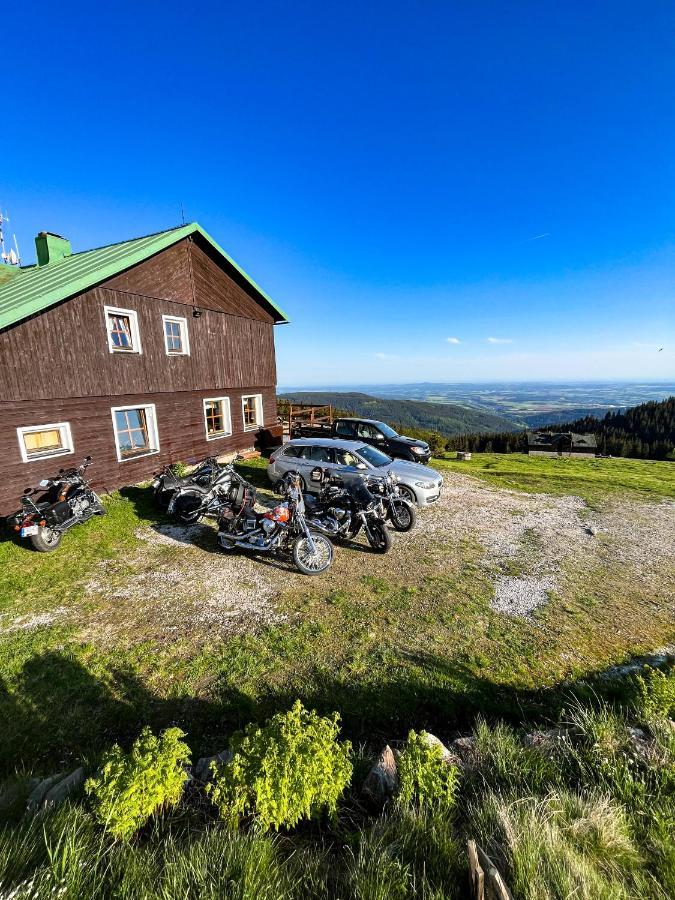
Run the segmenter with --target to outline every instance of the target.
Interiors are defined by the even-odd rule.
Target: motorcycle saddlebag
[[[44,517],[48,524],[53,526],[62,524],[72,517],[72,512],[69,502],[64,500],[56,502],[44,512]]]

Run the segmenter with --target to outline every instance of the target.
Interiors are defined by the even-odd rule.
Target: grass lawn
[[[616,493],[656,498],[675,498],[675,465],[670,462],[613,458],[607,459],[561,459],[529,456],[525,454],[499,454],[477,453],[468,462],[454,459],[435,460],[433,464],[443,471],[449,470],[470,474],[501,487],[531,492],[541,492],[558,495],[573,494],[581,497],[593,505]]]
[[[384,557],[340,547],[331,577],[308,579],[265,563],[236,558],[234,563],[276,579],[275,620],[225,634],[214,626],[181,621],[181,600],[173,610],[180,625],[166,624],[153,602],[142,597],[143,578],[158,571],[172,572],[188,552],[183,546],[159,546],[138,556],[144,544],[137,534],[161,521],[145,488],[131,488],[107,499],[108,515],[68,534],[58,552],[40,555],[8,538],[0,546],[0,720],[13,723],[0,731],[1,768],[48,771],[79,759],[92,760],[115,739],[128,743],[146,722],[157,728],[176,721],[197,753],[217,751],[234,728],[290,705],[296,697],[323,711],[340,710],[348,735],[357,741],[401,737],[412,725],[449,732],[466,726],[477,711],[520,718],[525,714],[548,715],[556,707],[559,685],[673,641],[673,606],[660,590],[632,580],[621,565],[604,564],[595,569],[567,567],[565,591],[529,620],[508,617],[489,606],[493,588],[481,559],[483,549],[471,535],[442,532],[422,553],[407,535],[397,536],[394,552]],[[577,494],[599,508],[623,496],[656,503],[675,494],[675,465],[627,460],[561,461],[517,456],[475,455],[471,462],[438,461],[440,471],[467,473],[498,487],[557,495]],[[204,550],[189,551],[213,572],[225,563],[208,532]],[[103,572],[117,590],[104,598],[90,588],[94,572]],[[244,475],[265,486],[264,460],[242,464]],[[205,591],[202,568],[185,585],[185,593]],[[128,578],[138,578],[134,603],[124,598]],[[420,511],[421,528],[432,511]]]

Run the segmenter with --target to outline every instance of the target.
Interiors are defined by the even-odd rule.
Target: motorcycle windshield
[[[358,481],[350,485],[350,492],[354,500],[360,505],[365,507],[374,499],[373,496],[366,486],[362,481]]]

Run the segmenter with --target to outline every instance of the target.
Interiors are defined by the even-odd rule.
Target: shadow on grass
[[[412,669],[396,673],[383,666],[376,676],[339,679],[319,670],[304,676],[294,685],[279,690],[271,686],[255,697],[240,690],[223,674],[207,698],[189,696],[166,699],[155,694],[128,668],[118,668],[96,675],[66,650],[34,656],[24,664],[11,693],[0,679],[0,721],[6,724],[0,732],[0,774],[20,770],[42,772],[61,770],[80,761],[90,763],[116,740],[128,746],[146,723],[156,731],[174,724],[185,730],[196,757],[223,749],[233,732],[253,720],[262,720],[277,711],[289,708],[296,699],[322,713],[340,711],[344,733],[355,742],[376,744],[404,739],[409,728],[426,728],[446,739],[469,729],[478,712],[490,718],[505,718],[515,722],[554,719],[572,693],[592,698],[596,689],[610,695],[618,688],[599,679],[591,689],[595,673],[579,684],[566,684],[540,691],[523,691],[478,678],[465,667],[425,654],[412,659]],[[630,683],[624,681],[620,690],[624,701]]]

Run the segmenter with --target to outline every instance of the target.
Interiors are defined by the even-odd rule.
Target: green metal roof
[[[145,260],[188,236],[198,234],[240,273],[251,288],[252,295],[268,305],[276,323],[288,322],[286,315],[264,292],[196,222],[151,235],[74,254],[51,264],[40,266],[35,265],[10,270],[15,274],[0,279],[0,329],[5,328],[88,289]],[[11,267],[0,267],[1,274]]]

